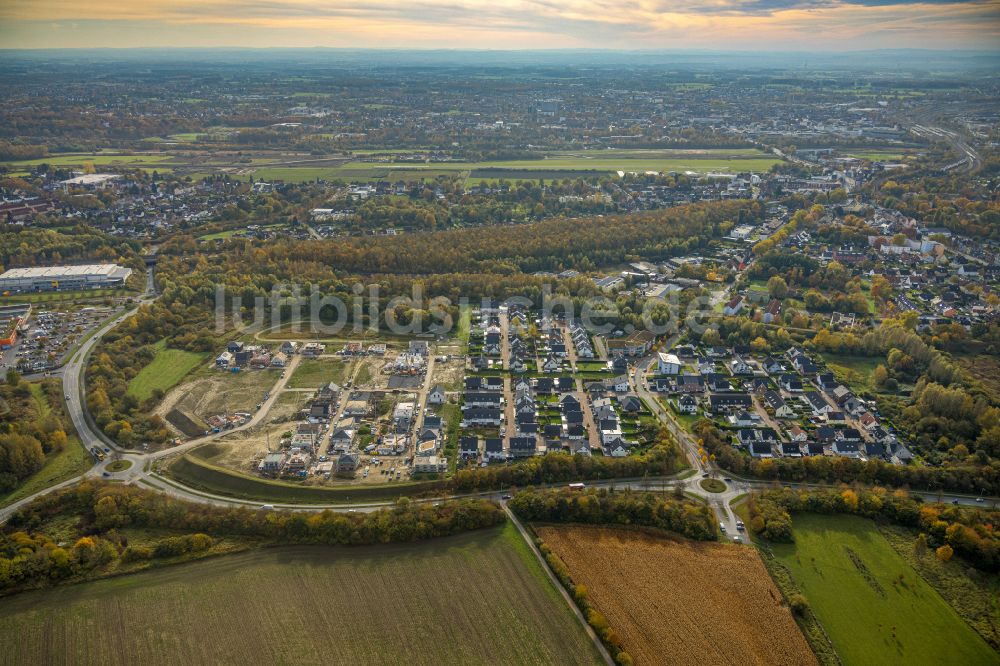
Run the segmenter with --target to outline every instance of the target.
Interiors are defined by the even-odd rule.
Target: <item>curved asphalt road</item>
[[[105,334],[138,310],[137,306],[106,323],[80,347],[63,368],[63,386],[67,398],[66,407],[80,440],[88,451],[94,447],[111,449],[115,452],[82,475],[43,490],[0,510],[0,524],[20,508],[41,495],[78,483],[83,479],[107,477],[122,482],[139,484],[184,500],[223,506],[240,506],[259,507],[263,502],[242,500],[199,491],[159,476],[150,470],[154,461],[191,449],[233,432],[254,427],[263,421],[300,360],[296,355],[270,392],[269,397],[247,423],[237,428],[195,439],[178,446],[151,453],[126,450],[103,438],[90,427],[83,413],[85,396],[81,380],[89,353]],[[593,482],[588,484],[597,487],[631,488],[638,490],[680,484],[687,493],[700,497],[711,506],[730,537],[739,535],[731,505],[734,499],[753,490],[781,485],[795,487],[824,487],[818,484],[798,484],[739,479],[730,476],[723,493],[710,493],[701,488],[700,481],[706,476],[717,477],[727,475],[712,463],[702,463],[697,453],[697,444],[689,433],[680,426],[649,389],[645,374],[654,358],[643,358],[635,365],[632,378],[635,390],[651,407],[681,445],[695,473],[684,479],[673,477],[649,479]],[[274,508],[301,511],[373,511],[393,502],[357,503],[316,505],[273,504]],[[987,504],[995,507],[1000,500],[953,494],[912,493],[933,501],[953,502],[973,506]],[[119,472],[108,472],[107,467],[115,458],[132,462],[129,469]],[[487,492],[477,496],[503,501],[499,493]],[[154,300],[146,296],[139,306]]]

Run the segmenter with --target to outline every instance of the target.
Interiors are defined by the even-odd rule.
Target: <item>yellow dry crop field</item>
[[[624,529],[577,526],[567,527],[538,526],[535,531],[566,564],[575,583],[584,585],[593,606],[605,615],[609,623],[621,636],[624,648],[638,664],[814,664],[818,663],[754,549],[741,546],[696,542]]]

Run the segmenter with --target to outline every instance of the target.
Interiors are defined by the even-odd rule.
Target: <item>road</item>
[[[198,491],[160,477],[151,470],[153,463],[166,457],[184,452],[234,432],[254,427],[262,423],[301,360],[301,356],[296,355],[272,388],[268,397],[248,422],[236,428],[194,439],[179,446],[150,453],[126,450],[106,440],[89,425],[83,413],[85,396],[81,378],[89,354],[105,334],[138,309],[134,308],[109,321],[84,343],[63,369],[63,385],[67,398],[67,410],[82,442],[88,450],[95,446],[114,450],[113,454],[80,476],[43,490],[0,511],[0,522],[4,521],[18,509],[43,494],[71,485],[89,477],[107,477],[117,481],[142,485],[187,500],[223,506],[259,506],[260,502],[245,501]],[[736,534],[736,519],[730,504],[737,497],[753,490],[771,487],[775,483],[756,480],[731,479],[722,493],[710,493],[701,488],[700,481],[707,476],[717,478],[725,474],[710,461],[703,462],[698,453],[697,442],[672,416],[649,389],[645,376],[656,355],[641,359],[634,365],[631,378],[634,390],[650,407],[680,445],[695,473],[685,479],[669,478],[640,481],[619,480],[588,484],[599,487],[608,486],[647,489],[647,484],[680,484],[685,491],[708,502],[731,536]],[[343,511],[370,511],[392,503],[390,502],[298,506],[274,504],[276,508],[304,511],[336,510]],[[995,507],[1000,502],[999,498],[987,498],[980,504],[975,497],[951,494],[913,493],[933,501],[953,502],[972,506],[987,504]],[[131,462],[130,468],[112,473],[106,468],[116,459]],[[504,378],[510,411],[510,376]],[[814,484],[781,484],[794,487],[824,487]],[[678,341],[675,334],[664,347],[669,348]],[[139,305],[152,302],[149,293]],[[507,422],[508,437],[512,428],[512,421]],[[482,493],[480,497],[493,497],[492,493]]]

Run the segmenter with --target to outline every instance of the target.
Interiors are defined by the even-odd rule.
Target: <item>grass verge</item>
[[[166,341],[162,340],[156,344],[156,355],[151,363],[140,370],[138,374],[130,380],[126,392],[142,402],[146,400],[158,389],[165,392],[174,386],[203,360],[206,355],[182,350],[166,348]]]

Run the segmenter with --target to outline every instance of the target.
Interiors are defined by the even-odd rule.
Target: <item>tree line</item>
[[[0,533],[0,590],[14,590],[46,584],[50,581],[87,578],[111,573],[124,564],[176,557],[209,550],[217,539],[227,536],[251,537],[272,544],[356,545],[414,541],[444,536],[502,524],[507,518],[499,506],[486,500],[470,499],[429,504],[400,499],[394,506],[367,513],[261,511],[246,507],[230,508],[189,503],[133,486],[114,485],[87,481],[76,486],[45,495],[14,515]],[[151,544],[130,544],[123,533],[132,528],[169,532]],[[65,532],[53,533],[53,523],[70,516],[77,519],[71,548],[65,545]]]
[[[834,514],[844,513],[890,522],[921,530],[925,542],[932,546],[945,547],[965,558],[977,568],[991,572],[1000,571],[1000,539],[993,529],[1000,517],[1000,513],[952,505],[929,505],[903,491],[891,492],[882,487],[864,488],[844,488],[840,489],[820,490],[795,490],[788,488],[769,490],[751,497],[749,505],[751,518],[749,529],[772,541],[793,541],[793,514],[799,512]],[[946,550],[940,553],[942,559],[950,558],[951,554]]]
[[[682,458],[679,450],[666,429],[661,428],[652,447],[643,454],[617,458],[602,456],[571,455],[567,453],[553,453],[543,456],[536,456],[512,465],[467,468],[456,471],[454,476],[447,482],[447,490],[458,493],[496,489],[503,487],[526,487],[530,485],[560,483],[585,479],[592,480],[641,477],[647,474],[653,476],[669,475],[681,468]]]
[[[581,491],[569,489],[539,490],[529,488],[514,495],[508,506],[520,517],[527,521],[567,523],[626,525],[649,527],[674,532],[696,540],[713,540],[716,536],[714,515],[707,505],[654,493],[610,490],[605,488]]]
[[[875,458],[864,460],[839,456],[807,456],[799,458],[784,457],[765,459],[751,457],[733,447],[728,436],[710,421],[702,420],[693,425],[693,431],[709,455],[713,456],[720,467],[737,475],[775,481],[797,482],[877,484],[894,488],[910,488],[933,492],[945,491],[972,494],[1000,494],[1000,461],[995,460],[979,465],[967,463],[934,466],[922,465],[897,465]]]

